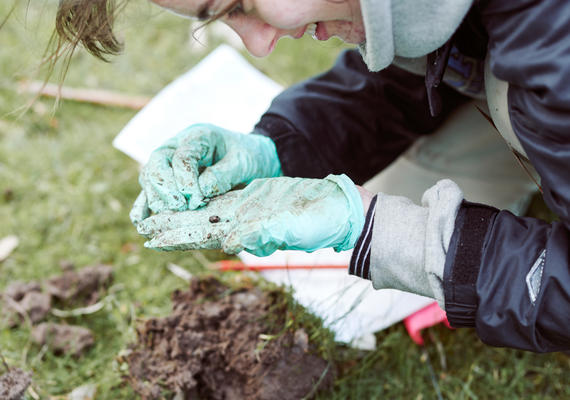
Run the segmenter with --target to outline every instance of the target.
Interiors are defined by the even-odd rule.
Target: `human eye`
[[[236,3],[226,14],[228,18],[233,18],[244,13],[243,3],[241,0],[237,2]]]

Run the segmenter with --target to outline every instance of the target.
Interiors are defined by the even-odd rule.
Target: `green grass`
[[[56,109],[53,101],[40,99],[25,114],[21,112],[30,98],[15,91],[18,82],[25,78],[34,77],[52,28],[57,0],[39,0],[17,9],[0,33],[0,238],[12,234],[19,236],[20,245],[9,259],[0,264],[0,291],[13,280],[42,279],[59,273],[61,260],[69,260],[79,267],[100,262],[113,264],[115,279],[107,307],[98,313],[66,321],[90,327],[96,334],[96,346],[79,359],[56,357],[31,344],[27,327],[0,331],[0,351],[9,364],[34,371],[33,389],[43,398],[65,394],[85,382],[98,385],[98,399],[129,399],[135,397],[129,387],[121,382],[116,355],[134,339],[136,320],[169,313],[171,291],[186,284],[165,269],[171,261],[195,273],[204,271],[199,258],[190,253],[158,253],[146,250],[128,219],[128,211],[139,190],[137,164],[111,146],[112,139],[136,112],[63,101]],[[426,335],[432,338],[424,350],[412,344],[401,324],[376,334],[379,346],[375,352],[362,353],[331,343],[330,335],[312,322],[311,335],[321,343],[322,350],[341,367],[333,393],[320,396],[333,399],[388,398],[436,399],[433,379],[437,381],[443,397],[457,399],[518,398],[570,398],[568,380],[569,358],[562,354],[542,355],[484,346],[472,330],[449,331],[440,327],[430,328]],[[71,86],[104,88],[129,94],[151,96],[194,64],[210,50],[189,42],[190,30],[188,21],[134,1],[119,24],[119,35],[126,43],[125,53],[105,65],[82,51],[75,55],[65,83]],[[326,69],[344,47],[338,42],[319,44],[305,38],[300,41],[282,40],[273,55],[265,59],[247,58],[256,66],[281,84],[288,85]],[[0,3],[0,20],[6,15],[12,1]],[[205,254],[211,259],[223,257],[217,251]],[[297,319],[305,314],[296,311]]]

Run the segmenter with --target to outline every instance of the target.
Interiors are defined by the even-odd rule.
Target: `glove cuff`
[[[361,197],[355,185],[349,177],[344,174],[340,175],[329,175],[324,179],[335,182],[342,191],[346,197],[349,214],[349,218],[347,226],[348,231],[343,242],[334,247],[335,252],[352,249],[355,245],[363,229],[365,219],[363,206]]]
[[[278,177],[283,175],[275,143],[271,138],[253,132],[247,135],[246,137],[254,141],[255,145],[258,149],[256,153],[259,163],[263,168],[265,173],[261,177]]]

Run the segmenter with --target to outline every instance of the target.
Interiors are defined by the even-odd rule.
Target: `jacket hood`
[[[429,54],[440,47],[449,40],[471,7],[473,0],[440,0],[436,2],[432,0],[360,0],[361,7],[366,37],[366,41],[359,45],[361,53],[366,64],[371,71],[378,71],[385,68],[392,63],[395,56],[410,58],[416,58]]]

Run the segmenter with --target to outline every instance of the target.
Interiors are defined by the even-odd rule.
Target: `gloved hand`
[[[282,177],[255,180],[244,189],[233,191],[212,199],[205,207],[192,211],[157,214],[142,221],[137,225],[138,232],[149,239],[145,247],[161,250],[222,249],[225,253],[234,254],[244,250],[258,256],[266,256],[279,249],[289,249],[311,251],[332,246],[337,251],[353,248],[363,228],[364,222],[364,212],[361,197],[355,185],[346,175],[330,175],[323,179],[313,179]]]
[[[148,162],[143,168],[139,180],[143,190],[135,202],[130,215],[135,226],[152,212],[157,213],[167,210],[179,211],[192,210],[204,205],[209,198],[225,193],[240,184],[246,184],[257,178],[281,176],[281,168],[274,143],[271,139],[261,135],[236,133],[210,124],[197,124],[189,127],[166,142],[152,153]]]

